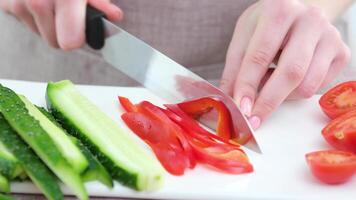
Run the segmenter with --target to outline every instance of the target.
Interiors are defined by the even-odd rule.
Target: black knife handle
[[[105,42],[105,34],[103,21],[102,19],[106,17],[104,13],[89,5],[88,5],[86,9],[86,28],[85,32],[86,36],[86,43],[94,49],[100,49],[104,46]]]

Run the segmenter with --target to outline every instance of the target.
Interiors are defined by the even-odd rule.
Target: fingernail
[[[252,102],[250,98],[248,97],[244,97],[241,99],[240,106],[242,113],[246,115],[246,116],[250,116],[251,114],[252,106]]]
[[[261,120],[260,118],[256,116],[252,116],[252,117],[248,119],[253,129],[255,130],[259,128],[261,124]]]

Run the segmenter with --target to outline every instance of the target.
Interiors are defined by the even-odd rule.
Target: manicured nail
[[[255,130],[259,128],[261,124],[261,120],[260,118],[256,116],[251,116],[253,117],[249,118],[249,121],[253,129]]]
[[[241,99],[240,106],[242,113],[246,115],[246,116],[250,116],[251,114],[252,106],[252,102],[250,98],[248,97],[244,97]]]

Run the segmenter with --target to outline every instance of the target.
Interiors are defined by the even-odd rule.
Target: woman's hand
[[[344,43],[337,29],[329,22],[322,9],[305,4],[297,0],[261,0],[247,9],[238,20],[232,40],[230,44],[226,58],[226,64],[221,83],[222,90],[233,96],[243,112],[248,116],[253,127],[258,128],[263,120],[270,114],[287,98],[296,99],[311,97],[318,89],[331,82],[347,64],[350,58],[350,53],[348,48]],[[277,58],[277,66],[271,75],[268,68]]]
[[[69,50],[81,47],[85,41],[85,19],[86,7],[88,3],[94,7],[104,12],[110,20],[115,21],[120,20],[123,16],[122,10],[109,2],[111,0],[0,0],[0,8],[13,15],[29,27],[33,31],[41,35],[52,47],[61,48],[65,50]]]

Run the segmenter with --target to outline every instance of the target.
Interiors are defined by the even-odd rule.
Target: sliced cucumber
[[[14,198],[8,195],[0,194],[0,200],[16,200]]]
[[[73,136],[69,136],[72,141],[80,150],[86,158],[88,161],[89,165],[87,169],[81,175],[84,182],[87,182],[96,180],[111,188],[113,187],[113,182],[110,175],[109,174],[105,168],[93,155],[78,139]],[[55,124],[62,129],[61,125],[58,123],[51,113],[50,113],[45,109],[41,107],[37,107],[45,116]]]
[[[24,172],[18,161],[11,152],[10,153],[1,141],[0,142],[0,173],[8,179],[10,180],[17,177]]]
[[[16,93],[6,87],[0,86],[0,111],[6,120],[10,125],[21,137],[36,153],[57,176],[76,194],[79,199],[88,199],[87,193],[85,189],[82,181],[79,175],[66,160],[59,149],[39,121],[35,119],[32,115],[30,115],[25,105]]]
[[[45,195],[48,199],[55,200],[59,200],[63,199],[63,195],[58,184],[55,176],[20,137],[10,126],[4,118],[2,114],[0,114],[0,140],[5,146],[16,158],[22,167],[30,177],[31,179],[37,186]]]
[[[10,185],[9,181],[6,177],[1,174],[0,175],[0,192],[7,193],[11,192],[10,191]]]
[[[77,138],[73,137],[72,138],[72,139],[86,157],[89,162],[89,166],[86,171],[85,170],[83,174],[82,172],[82,177],[83,181],[87,182],[96,180],[99,181],[110,188],[114,187],[113,186],[113,182],[112,179],[110,175],[106,169],[93,155]]]
[[[89,163],[85,157],[79,149],[71,140],[63,129],[59,127],[55,124],[35,106],[25,97],[20,95],[21,100],[23,101],[30,115],[37,120],[38,120],[41,126],[52,139],[60,150],[62,154],[77,172],[81,173],[88,167]]]
[[[140,146],[111,119],[79,92],[70,81],[62,81],[55,83],[49,83],[47,87],[47,105],[49,109],[67,131],[80,139],[108,170],[112,178],[136,190],[150,190],[158,188],[162,185],[164,171],[158,161],[151,156]]]

